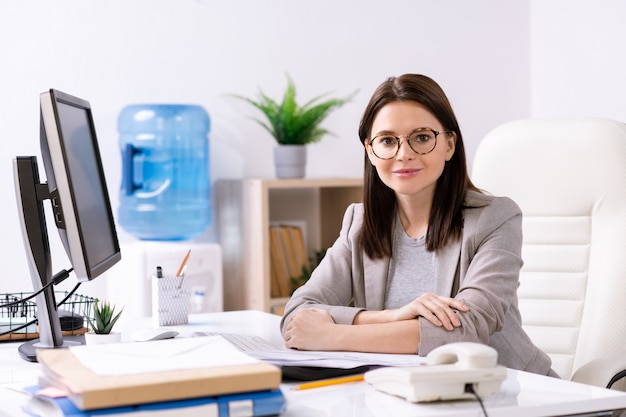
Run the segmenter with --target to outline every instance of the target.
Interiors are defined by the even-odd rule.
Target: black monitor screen
[[[77,217],[80,233],[83,237],[84,253],[88,265],[98,265],[116,252],[115,237],[111,236],[109,220],[107,209],[108,203],[105,199],[106,193],[97,169],[99,162],[95,153],[87,110],[59,102],[57,108],[66,161],[66,167],[73,194],[74,209]]]
[[[105,271],[118,261],[121,257],[93,119],[90,104],[86,101],[56,90],[51,90],[41,94],[41,115],[42,123],[41,148],[56,224],[66,251],[71,259],[77,279],[81,281],[91,280]]]

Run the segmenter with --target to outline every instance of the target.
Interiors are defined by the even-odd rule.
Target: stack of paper
[[[36,353],[43,370],[39,385],[59,387],[65,390],[70,400],[81,410],[90,410],[124,406],[132,406],[178,400],[219,396],[241,393],[245,394],[278,390],[281,380],[280,368],[246,355],[220,336],[171,339],[147,342],[73,347],[66,349],[41,349]]]

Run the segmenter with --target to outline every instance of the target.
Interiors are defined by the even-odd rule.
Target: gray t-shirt
[[[393,246],[393,256],[390,261],[385,298],[385,309],[396,309],[410,302],[425,292],[433,292],[435,287],[435,253],[426,250],[425,241],[425,236],[414,238],[409,237],[404,230],[398,217],[394,223]]]

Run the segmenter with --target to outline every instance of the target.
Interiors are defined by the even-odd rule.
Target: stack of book
[[[126,406],[92,410],[81,410],[66,396],[57,396],[40,387],[30,387],[26,389],[33,395],[25,410],[30,414],[37,417],[50,417],[54,416],[73,417],[131,417],[135,416],[148,417],[197,417],[272,416],[277,415],[284,410],[285,400],[280,390],[262,391],[253,393],[225,395],[214,397],[206,397],[191,399]]]
[[[292,293],[301,277],[310,267],[306,246],[302,229],[298,226],[292,225],[270,225],[270,250],[271,290],[270,292],[272,297],[289,297]]]
[[[46,400],[55,404],[66,416],[114,416],[141,411],[140,415],[172,416],[191,415],[214,416],[263,416],[279,414],[284,409],[285,401],[280,389],[281,373],[278,367],[249,357],[219,336],[196,337],[135,343],[73,347],[66,349],[42,349],[37,352],[37,359],[43,368],[38,387],[32,387],[30,391],[37,391],[33,401],[43,401],[47,391],[61,389],[66,396]]]

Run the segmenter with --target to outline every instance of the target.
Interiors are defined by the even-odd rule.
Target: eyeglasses
[[[401,138],[405,137],[410,148],[416,153],[422,155],[428,154],[435,149],[437,142],[437,136],[442,133],[452,133],[452,131],[439,131],[429,128],[419,128],[406,135],[396,136],[389,134],[382,134],[370,139],[366,142],[372,149],[373,154],[381,159],[385,160],[394,158],[397,154],[400,148]]]

